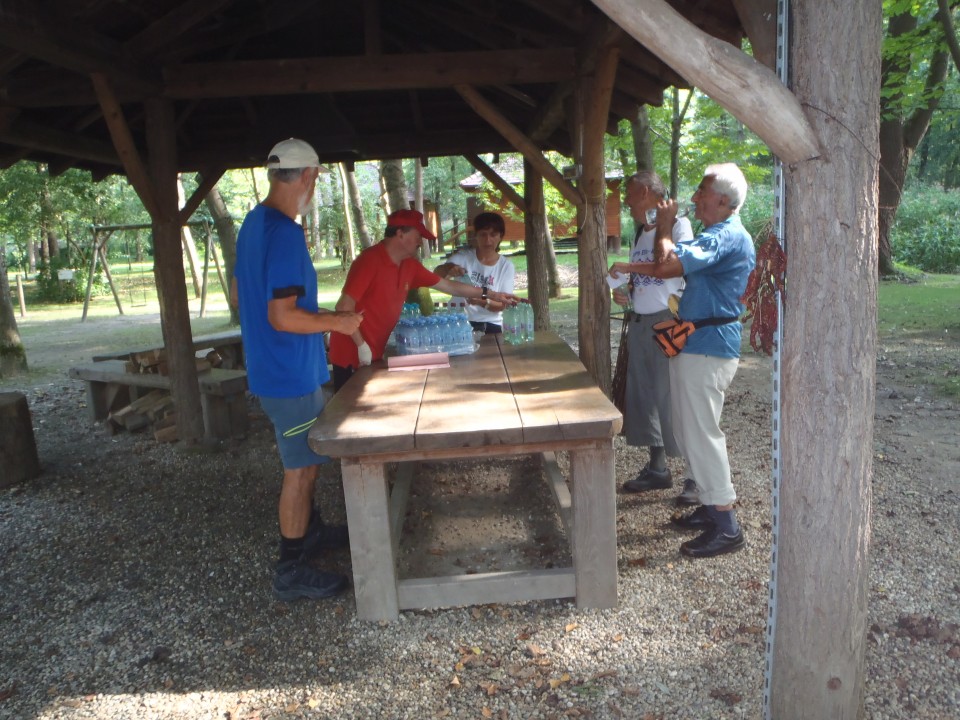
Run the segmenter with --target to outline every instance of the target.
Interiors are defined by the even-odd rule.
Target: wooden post
[[[201,302],[199,314],[201,318],[205,317],[207,295],[209,263],[211,247],[211,241],[209,231],[205,236],[205,249],[203,269],[203,275],[201,285]]]
[[[104,272],[116,304],[120,315],[124,315],[122,306],[117,289],[112,279],[112,276],[109,267],[105,248],[106,244],[106,240],[99,246],[98,251],[100,258],[100,260],[104,268]]]
[[[17,273],[16,278],[18,296],[20,313],[21,318],[26,317],[25,299],[21,273]]]
[[[148,154],[152,188],[158,211],[152,218],[155,253],[155,271],[164,341],[170,366],[171,390],[176,406],[180,441],[190,444],[200,441],[204,435],[203,419],[193,346],[182,254],[177,185],[175,122],[172,104],[164,99],[151,98],[145,101]]]
[[[543,180],[532,164],[525,160],[524,166],[525,243],[528,266],[528,296],[533,306],[536,330],[550,330],[549,297],[549,285],[547,267],[547,247],[550,243],[547,231],[543,191]]]
[[[91,256],[91,262],[81,320],[81,322],[85,321],[88,311],[91,296],[93,279],[99,257],[99,240],[96,231],[93,231],[93,235]]]
[[[218,276],[228,307],[231,305],[229,283],[227,283],[219,258],[216,248],[216,244],[213,240],[209,223],[205,223],[205,229],[208,237],[208,241],[210,249],[210,253],[213,259]]]
[[[612,45],[601,50],[593,76],[585,76],[582,92],[587,108],[582,120],[583,146],[581,161],[583,172],[581,187],[585,199],[580,230],[578,262],[579,276],[579,330],[580,358],[601,389],[609,396],[612,387],[611,372],[609,309],[610,298],[605,279],[607,261],[605,200],[607,191],[605,179],[603,140],[617,65],[620,51]]]

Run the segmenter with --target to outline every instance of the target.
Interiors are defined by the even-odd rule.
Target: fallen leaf
[[[484,706],[481,710],[481,714],[486,718],[491,718],[493,715],[493,713],[488,707]]]
[[[614,643],[618,643],[622,641],[623,639],[623,635],[622,633],[618,633],[614,635],[612,639]]]
[[[431,548],[427,551],[431,554],[436,556],[440,556],[444,555],[444,551],[442,549],[438,548]]]
[[[454,675],[452,679],[449,684],[450,686],[459,687],[460,687],[461,683],[457,675]]]
[[[565,626],[565,632],[568,633],[579,627],[579,623],[570,623]]]
[[[310,709],[315,709],[319,706],[320,702],[318,700],[314,699],[309,699],[311,700],[308,700],[307,704]]]
[[[298,703],[293,703],[284,707],[284,712],[288,714],[293,714],[299,711],[299,707],[300,707]]]
[[[82,704],[81,700],[72,698],[62,701],[62,705],[72,708],[81,708]]]
[[[627,565],[633,567],[645,567],[649,560],[645,557],[641,557],[639,558],[635,558],[628,560]]]
[[[471,648],[473,653],[476,655],[480,655],[482,654],[482,650],[479,646],[475,646]]]
[[[525,651],[529,657],[536,657],[545,655],[546,653],[542,648],[535,644],[531,643],[527,643]]]
[[[714,688],[710,693],[710,697],[720,700],[730,706],[732,706],[740,702],[743,698],[738,694],[733,692]]]
[[[473,618],[478,620],[482,618],[483,614],[480,608],[474,608],[471,612]]]

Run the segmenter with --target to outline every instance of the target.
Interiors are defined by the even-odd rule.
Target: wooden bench
[[[192,340],[194,352],[205,350],[215,350],[223,359],[222,369],[238,369],[244,366],[242,338],[239,329],[195,337]],[[138,355],[145,354],[162,349],[155,346],[145,346],[143,347],[110,353],[94,355],[92,359],[96,362],[112,360],[129,360]]]
[[[127,405],[138,397],[141,389],[170,389],[171,379],[167,376],[146,373],[142,374],[125,372],[125,361],[114,359],[80,365],[69,369],[68,376],[87,382],[88,413],[93,421],[105,420],[111,412]],[[247,388],[246,372],[241,370],[214,368],[198,374],[205,433],[208,438],[223,439],[244,433],[248,426],[245,392]]]

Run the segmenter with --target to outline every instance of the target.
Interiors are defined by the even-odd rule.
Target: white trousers
[[[706,505],[730,505],[737,499],[732,483],[725,437],[719,426],[726,390],[734,377],[739,363],[738,359],[682,353],[670,360],[670,386],[674,433],[683,455],[687,460],[700,492],[700,502]]]

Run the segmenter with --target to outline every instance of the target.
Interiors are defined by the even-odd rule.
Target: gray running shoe
[[[682,492],[676,497],[676,504],[680,506],[700,505],[699,493],[699,489],[694,479],[690,478],[686,478],[683,482],[683,487]]]
[[[283,601],[292,601],[299,598],[320,599],[330,597],[339,593],[347,587],[347,578],[340,574],[316,570],[300,559],[278,563],[273,583],[274,594],[277,599]]]

